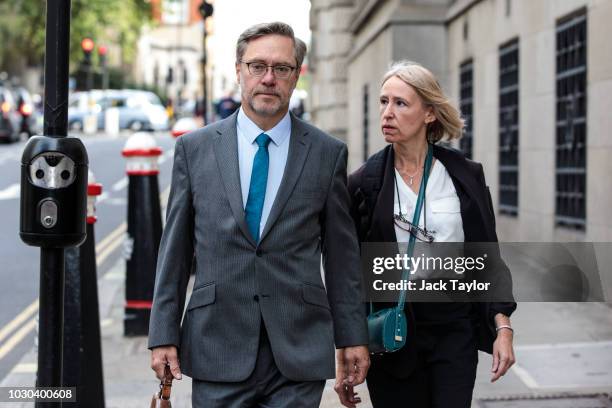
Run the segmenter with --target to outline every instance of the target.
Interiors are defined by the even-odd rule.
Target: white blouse
[[[426,189],[425,202],[421,210],[419,227],[425,228],[425,210],[426,212],[426,228],[434,237],[434,242],[464,242],[464,236],[463,225],[460,210],[460,202],[451,178],[443,164],[436,159],[431,170]],[[398,186],[394,190],[394,214],[399,214],[398,189],[402,213],[406,219],[412,222],[416,202],[418,196],[405,182],[396,168],[395,175]],[[410,233],[394,225],[397,242],[409,242]]]

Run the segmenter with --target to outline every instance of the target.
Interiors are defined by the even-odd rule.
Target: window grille
[[[518,215],[518,207],[519,143],[519,43],[517,39],[500,48],[499,55],[499,209],[500,213],[511,215]]]
[[[363,119],[362,117],[363,135],[363,160],[366,161],[369,156],[369,89],[367,84],[363,86],[363,102],[362,111]]]
[[[472,158],[473,130],[473,63],[471,60],[464,63],[460,66],[460,109],[465,122],[465,126],[463,136],[460,141],[460,148],[468,158]]]
[[[586,153],[587,131],[586,121],[587,113],[587,21],[585,12],[581,11],[558,22],[556,29],[556,185],[555,220],[557,225],[584,230],[586,222]]]

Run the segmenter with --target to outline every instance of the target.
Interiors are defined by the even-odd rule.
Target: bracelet
[[[504,329],[508,329],[512,332],[514,332],[513,328],[511,326],[507,325],[503,325],[496,327],[496,332],[499,332],[499,330]]]

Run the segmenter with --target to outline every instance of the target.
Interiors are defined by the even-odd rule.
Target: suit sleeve
[[[148,348],[166,345],[174,345],[179,348],[180,340],[180,325],[185,299],[187,285],[193,261],[194,251],[194,239],[193,234],[194,216],[190,180],[186,155],[183,141],[181,137],[176,142],[171,187],[166,216],[166,224],[162,236],[158,255],[154,296],[150,320]]]
[[[359,250],[354,221],[350,214],[350,201],[347,186],[347,160],[348,152],[346,146],[342,145],[337,157],[324,208],[324,213],[322,219],[322,250],[325,273],[326,287],[334,324],[335,343],[337,348],[368,344],[368,338],[365,312],[361,301],[362,297],[362,279]]]
[[[365,198],[361,190],[361,185],[362,174],[364,170],[365,164],[348,176],[348,188],[350,204],[350,214],[356,229],[359,244],[365,240],[365,235],[368,225],[363,225],[364,221],[368,221],[368,215],[367,206],[365,202]]]

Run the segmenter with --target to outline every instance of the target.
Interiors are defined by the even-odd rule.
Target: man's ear
[[[240,77],[241,69],[241,65],[238,61],[235,65],[236,73],[236,80],[239,85],[240,83]]]

